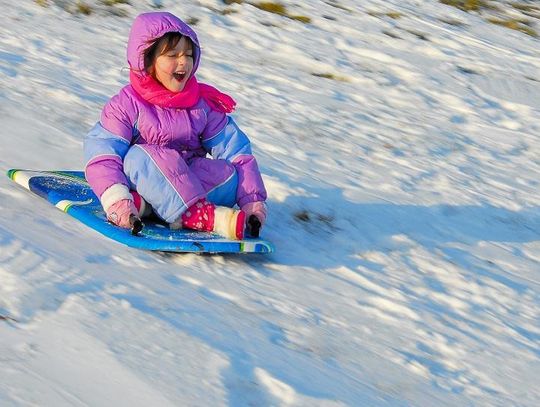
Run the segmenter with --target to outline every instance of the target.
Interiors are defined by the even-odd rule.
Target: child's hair
[[[144,58],[144,68],[146,72],[155,78],[155,74],[153,65],[157,57],[166,53],[170,50],[175,48],[178,43],[183,36],[180,32],[170,32],[165,34],[161,37],[154,41],[152,41],[152,45],[145,50],[143,54]],[[190,38],[186,36],[186,39],[189,43],[194,52],[195,52],[193,43]]]

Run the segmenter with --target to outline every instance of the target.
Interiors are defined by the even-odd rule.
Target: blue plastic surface
[[[13,180],[67,213],[87,226],[116,241],[131,247],[148,250],[172,252],[225,253],[267,253],[275,251],[272,244],[266,240],[248,238],[241,241],[230,240],[211,233],[200,232],[185,230],[170,230],[167,225],[154,220],[143,219],[145,226],[143,230],[139,235],[135,236],[128,230],[120,228],[108,222],[105,214],[98,199],[85,180],[83,171],[38,171],[13,169],[8,171],[8,176]]]

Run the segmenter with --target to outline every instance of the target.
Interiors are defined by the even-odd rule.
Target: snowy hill
[[[108,7],[102,1],[88,2],[90,15],[76,12],[77,2],[0,2],[0,168],[82,169],[82,137],[98,119],[101,107],[128,79],[125,45],[131,21],[139,13],[159,6],[192,23],[204,47],[199,78],[234,96],[239,106],[234,117],[252,141],[269,193],[269,222],[262,234],[277,246],[274,255],[223,256],[167,255],[129,249],[106,239],[15,185],[6,176],[0,177],[0,406],[403,406],[538,405],[540,368],[540,41],[532,35],[488,22],[494,13],[525,16],[511,3],[496,3],[503,9],[469,13],[436,1],[284,1],[289,16],[271,13],[246,2],[200,1],[136,1]],[[530,28],[540,31],[533,2],[523,2]]]

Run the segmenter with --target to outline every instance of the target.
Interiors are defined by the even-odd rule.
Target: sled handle
[[[142,231],[144,227],[144,223],[141,220],[141,219],[134,215],[131,215],[130,218],[131,230],[131,234],[135,236],[136,236]]]
[[[260,221],[259,220],[255,215],[251,215],[248,220],[248,222],[247,226],[248,232],[252,237],[257,238],[259,237],[261,226],[262,226]]]

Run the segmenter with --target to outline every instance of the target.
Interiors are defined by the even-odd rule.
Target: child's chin
[[[182,82],[181,84],[177,83],[172,83],[165,87],[170,91],[173,92],[180,92],[184,89],[184,85]]]

